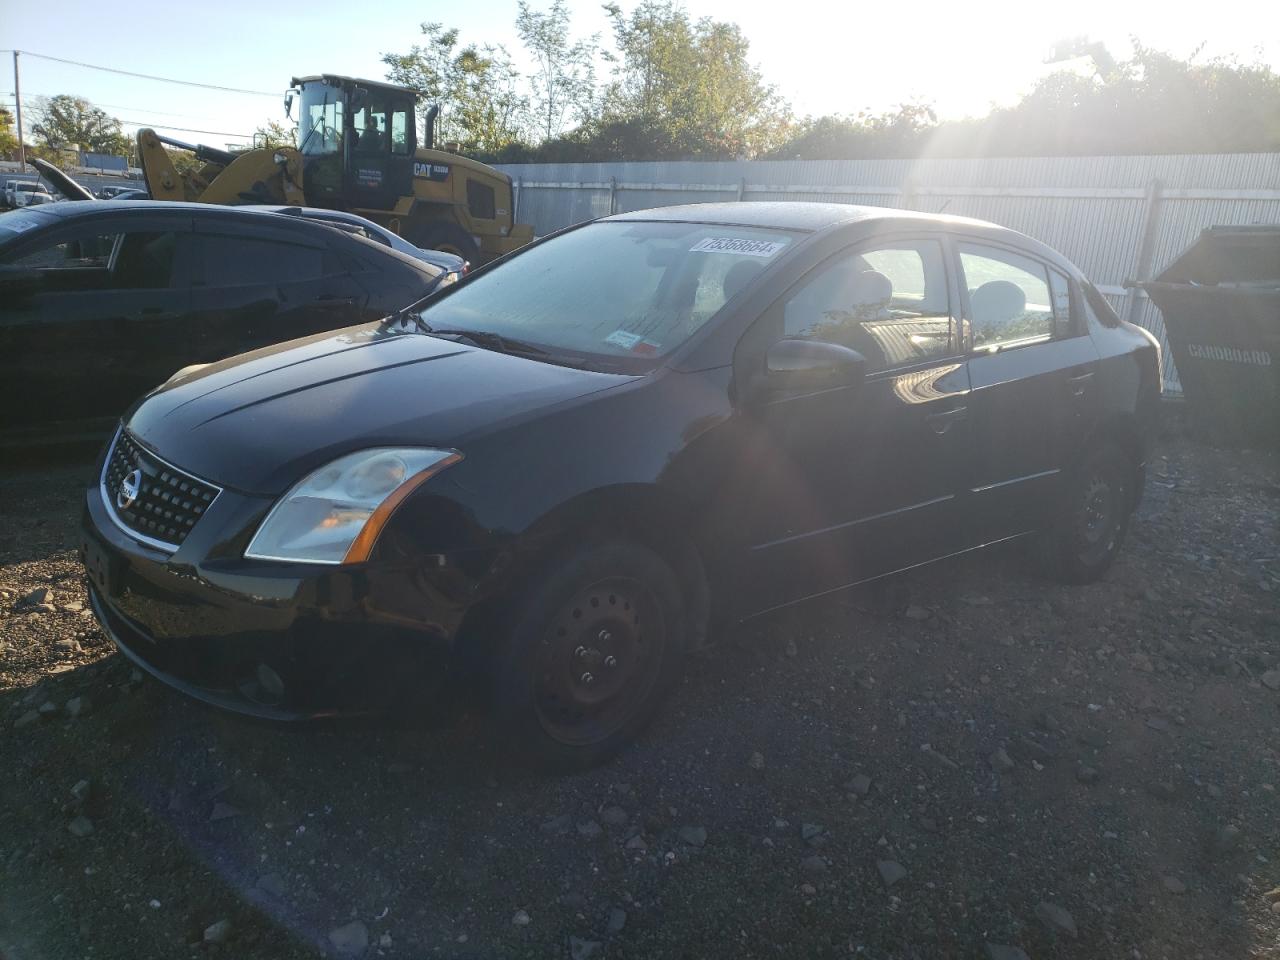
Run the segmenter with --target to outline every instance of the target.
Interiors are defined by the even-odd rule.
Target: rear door
[[[197,319],[201,356],[207,362],[314,333],[358,322],[366,294],[353,277],[345,259],[330,248],[323,234],[328,228],[303,224],[295,231],[255,225],[251,227],[220,222],[196,226],[202,255],[193,281],[192,306]]]
[[[1012,247],[958,238],[956,247],[964,291],[966,339],[972,388],[973,442],[973,474],[969,495],[973,542],[985,542],[1042,527],[1063,483],[1063,474],[1081,448],[1098,417],[1097,372],[1100,358],[1085,326],[1068,278],[1049,264]]]
[[[77,219],[11,251],[3,267],[32,276],[35,283],[25,295],[9,298],[0,310],[0,404],[10,427],[112,418],[191,359],[191,340],[186,325],[190,303],[186,280],[190,262],[190,218],[149,213],[144,216]]]

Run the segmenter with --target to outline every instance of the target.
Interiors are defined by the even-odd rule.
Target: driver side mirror
[[[794,338],[783,338],[771,345],[766,354],[762,385],[772,393],[804,393],[859,385],[865,376],[866,361],[862,354],[850,348],[826,341]]]

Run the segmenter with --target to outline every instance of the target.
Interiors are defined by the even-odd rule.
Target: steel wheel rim
[[[544,731],[561,743],[577,746],[595,744],[620,731],[635,717],[656,685],[666,644],[666,631],[660,604],[652,590],[636,579],[617,577],[600,580],[576,592],[551,619],[539,643],[533,680],[535,712]]]
[[[1120,491],[1114,480],[1099,472],[1093,474],[1084,485],[1075,512],[1075,531],[1080,559],[1089,565],[1096,562],[1110,552],[1114,547],[1119,526]]]

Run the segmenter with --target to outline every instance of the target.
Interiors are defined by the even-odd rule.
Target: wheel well
[[[659,555],[675,571],[690,618],[690,649],[698,649],[706,646],[710,619],[710,588],[701,553],[687,532],[691,527],[687,515],[654,487],[630,486],[594,491],[558,507],[532,525],[520,538],[521,546],[508,557],[497,598],[471,608],[458,634],[471,654],[482,658],[501,626],[506,606],[500,597],[528,582],[548,564],[587,543],[621,539],[641,544]]]
[[[1146,446],[1134,418],[1122,415],[1117,415],[1103,422],[1094,433],[1084,450],[1088,450],[1105,443],[1114,443],[1125,455],[1132,475],[1130,487],[1132,500],[1131,507],[1136,508],[1142,496],[1142,476],[1145,465]]]

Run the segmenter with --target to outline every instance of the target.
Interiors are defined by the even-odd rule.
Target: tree
[[[14,115],[5,107],[0,106],[0,157],[8,158],[15,158],[18,145]]]
[[[584,40],[570,41],[570,14],[564,0],[554,0],[546,12],[533,10],[524,0],[520,0],[516,28],[525,47],[534,57],[537,67],[531,78],[532,112],[537,121],[539,136],[548,141],[562,133],[568,116],[574,118],[579,125],[593,120],[596,95],[595,57],[598,49],[598,34]]]
[[[32,134],[47,147],[54,149],[81,147],[90,152],[118,155],[128,155],[130,141],[122,134],[120,122],[83,98],[69,95],[59,95],[38,101],[34,111],[35,121],[32,126]]]
[[[273,148],[281,146],[296,146],[296,126],[286,126],[278,121],[270,120],[256,128],[252,138],[252,142],[255,148]]]
[[[789,108],[748,59],[749,43],[737,25],[704,18],[694,23],[674,0],[643,0],[628,16],[614,3],[604,8],[612,20],[618,56],[614,79],[606,92],[604,125],[640,121],[641,128],[664,129],[677,155],[704,157],[753,156],[777,142],[789,119]]]
[[[519,77],[505,48],[499,45],[459,46],[459,31],[430,22],[420,25],[426,43],[413,46],[407,54],[384,54],[382,60],[389,67],[388,80],[417,90],[423,98],[421,110],[438,103],[441,108],[436,127],[438,141],[457,141],[467,151],[498,151],[519,140],[528,100],[518,90]]]
[[[771,155],[781,158],[828,159],[867,157],[952,157],[1105,155],[1274,151],[1280,149],[1280,77],[1267,66],[1220,59],[1198,62],[1195,54],[1185,61],[1134,42],[1130,58],[1117,60],[1103,46],[1076,40],[1059,45],[1050,62],[1087,55],[1095,64],[1092,76],[1064,69],[1045,76],[1019,103],[975,119],[938,123],[928,105],[908,104],[884,114],[809,119]]]

